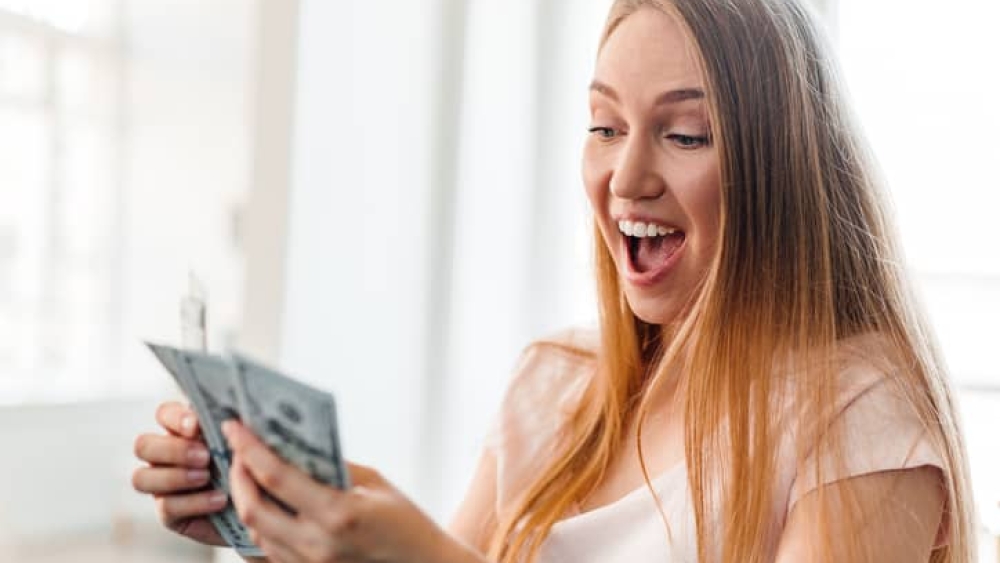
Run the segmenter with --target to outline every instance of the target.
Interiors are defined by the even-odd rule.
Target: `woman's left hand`
[[[355,464],[348,464],[353,487],[346,491],[321,484],[304,472],[280,459],[250,431],[239,423],[233,421],[223,424],[223,431],[233,451],[230,479],[231,498],[240,517],[250,531],[252,540],[266,552],[271,563],[430,563],[478,561],[477,557],[453,539],[373,469]],[[263,496],[262,489],[295,511],[294,516]]]

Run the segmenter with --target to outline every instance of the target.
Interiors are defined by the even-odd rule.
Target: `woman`
[[[373,470],[351,466],[355,488],[342,493],[322,486],[277,459],[237,422],[224,429],[234,451],[231,500],[272,562],[693,561],[907,561],[963,562],[974,560],[967,467],[952,397],[926,328],[912,305],[872,165],[846,112],[829,59],[801,5],[791,0],[618,0],[610,12],[590,91],[592,125],[583,158],[583,178],[594,215],[600,326],[597,334],[573,330],[529,347],[522,358],[468,493],[449,532],[442,531]],[[136,470],[135,488],[156,495],[166,525],[201,542],[219,543],[204,515],[221,508],[226,500],[191,491],[206,484],[205,456],[188,458],[186,452],[202,450],[192,412],[170,403],[157,414],[169,437],[140,436],[136,453],[151,466]],[[297,510],[293,518],[262,497],[262,488]]]

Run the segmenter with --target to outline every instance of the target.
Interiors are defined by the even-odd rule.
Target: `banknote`
[[[176,381],[198,415],[204,439],[211,453],[211,486],[229,494],[229,470],[231,463],[231,452],[221,431],[222,422],[231,419],[239,419],[281,457],[323,483],[343,489],[349,488],[350,484],[340,444],[335,401],[331,394],[307,385],[237,353],[225,358],[208,353],[147,343],[150,349]],[[264,554],[250,540],[246,529],[230,503],[224,510],[211,516],[211,521],[222,537],[242,555],[259,556]]]
[[[224,465],[227,470],[219,476],[228,491],[228,468],[231,462],[231,452],[221,431],[221,427],[224,422],[231,419],[240,420],[240,415],[236,387],[236,381],[230,366],[223,358],[196,351],[182,350],[180,354],[181,360],[181,371],[185,373],[192,388],[188,396],[201,421],[206,421],[202,431],[208,445],[213,459],[220,468]]]
[[[230,359],[235,371],[238,382],[236,386],[239,397],[239,409],[244,423],[282,458],[310,475],[318,481],[342,489],[348,488],[350,484],[340,445],[335,402],[331,394],[302,383],[239,354],[234,354]]]
[[[240,418],[238,396],[234,386],[236,380],[230,365],[222,358],[203,353],[147,343],[147,345],[172,376],[188,398],[198,417],[204,438],[211,454],[210,470],[211,488],[231,493],[228,483],[231,453],[221,432],[221,423],[232,418]],[[230,502],[222,511],[211,515],[210,520],[223,539],[241,555],[250,556],[264,556],[263,552],[249,539],[249,533]]]

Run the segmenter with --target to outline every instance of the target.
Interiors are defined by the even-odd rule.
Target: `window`
[[[46,387],[68,389],[82,385],[86,372],[110,369],[111,344],[117,320],[113,296],[120,266],[115,250],[121,223],[121,85],[122,75],[121,38],[115,32],[121,21],[110,0],[63,2],[0,0],[0,161],[0,308],[0,392],[5,400],[17,400],[44,379]]]
[[[845,73],[863,123],[891,187],[906,251],[954,380],[959,387],[974,488],[981,519],[994,536],[999,535],[1000,463],[994,431],[1000,399],[1000,358],[997,354],[1000,332],[1000,233],[995,216],[1000,204],[1000,177],[995,170],[1000,154],[1000,106],[996,102],[1000,81],[996,68],[1000,55],[1000,37],[993,28],[1000,15],[1000,5],[979,0],[958,0],[928,7],[903,0],[839,0],[837,13],[838,39]],[[995,545],[984,539],[982,561],[996,561]]]
[[[142,338],[175,343],[179,338],[178,303],[191,269],[202,279],[209,294],[210,340],[218,349],[239,325],[242,302],[242,259],[237,226],[250,176],[250,91],[256,2],[148,0],[0,0],[0,404],[61,401],[163,392],[171,386],[169,378],[141,345]]]
[[[858,113],[882,166],[896,205],[903,243],[954,378],[964,385],[1000,386],[1000,358],[996,355],[1000,301],[1000,239],[995,216],[1000,204],[1000,178],[995,169],[1000,153],[1000,105],[996,104],[1000,78],[995,68],[1000,55],[1000,37],[991,26],[1000,16],[1000,5],[978,0],[959,0],[930,8],[900,0],[839,0],[837,23],[841,59]]]

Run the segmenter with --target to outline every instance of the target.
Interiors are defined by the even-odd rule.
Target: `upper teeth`
[[[669,228],[648,223],[627,221],[619,221],[618,225],[621,232],[627,236],[642,238],[648,237],[663,236],[676,233],[678,229]]]

